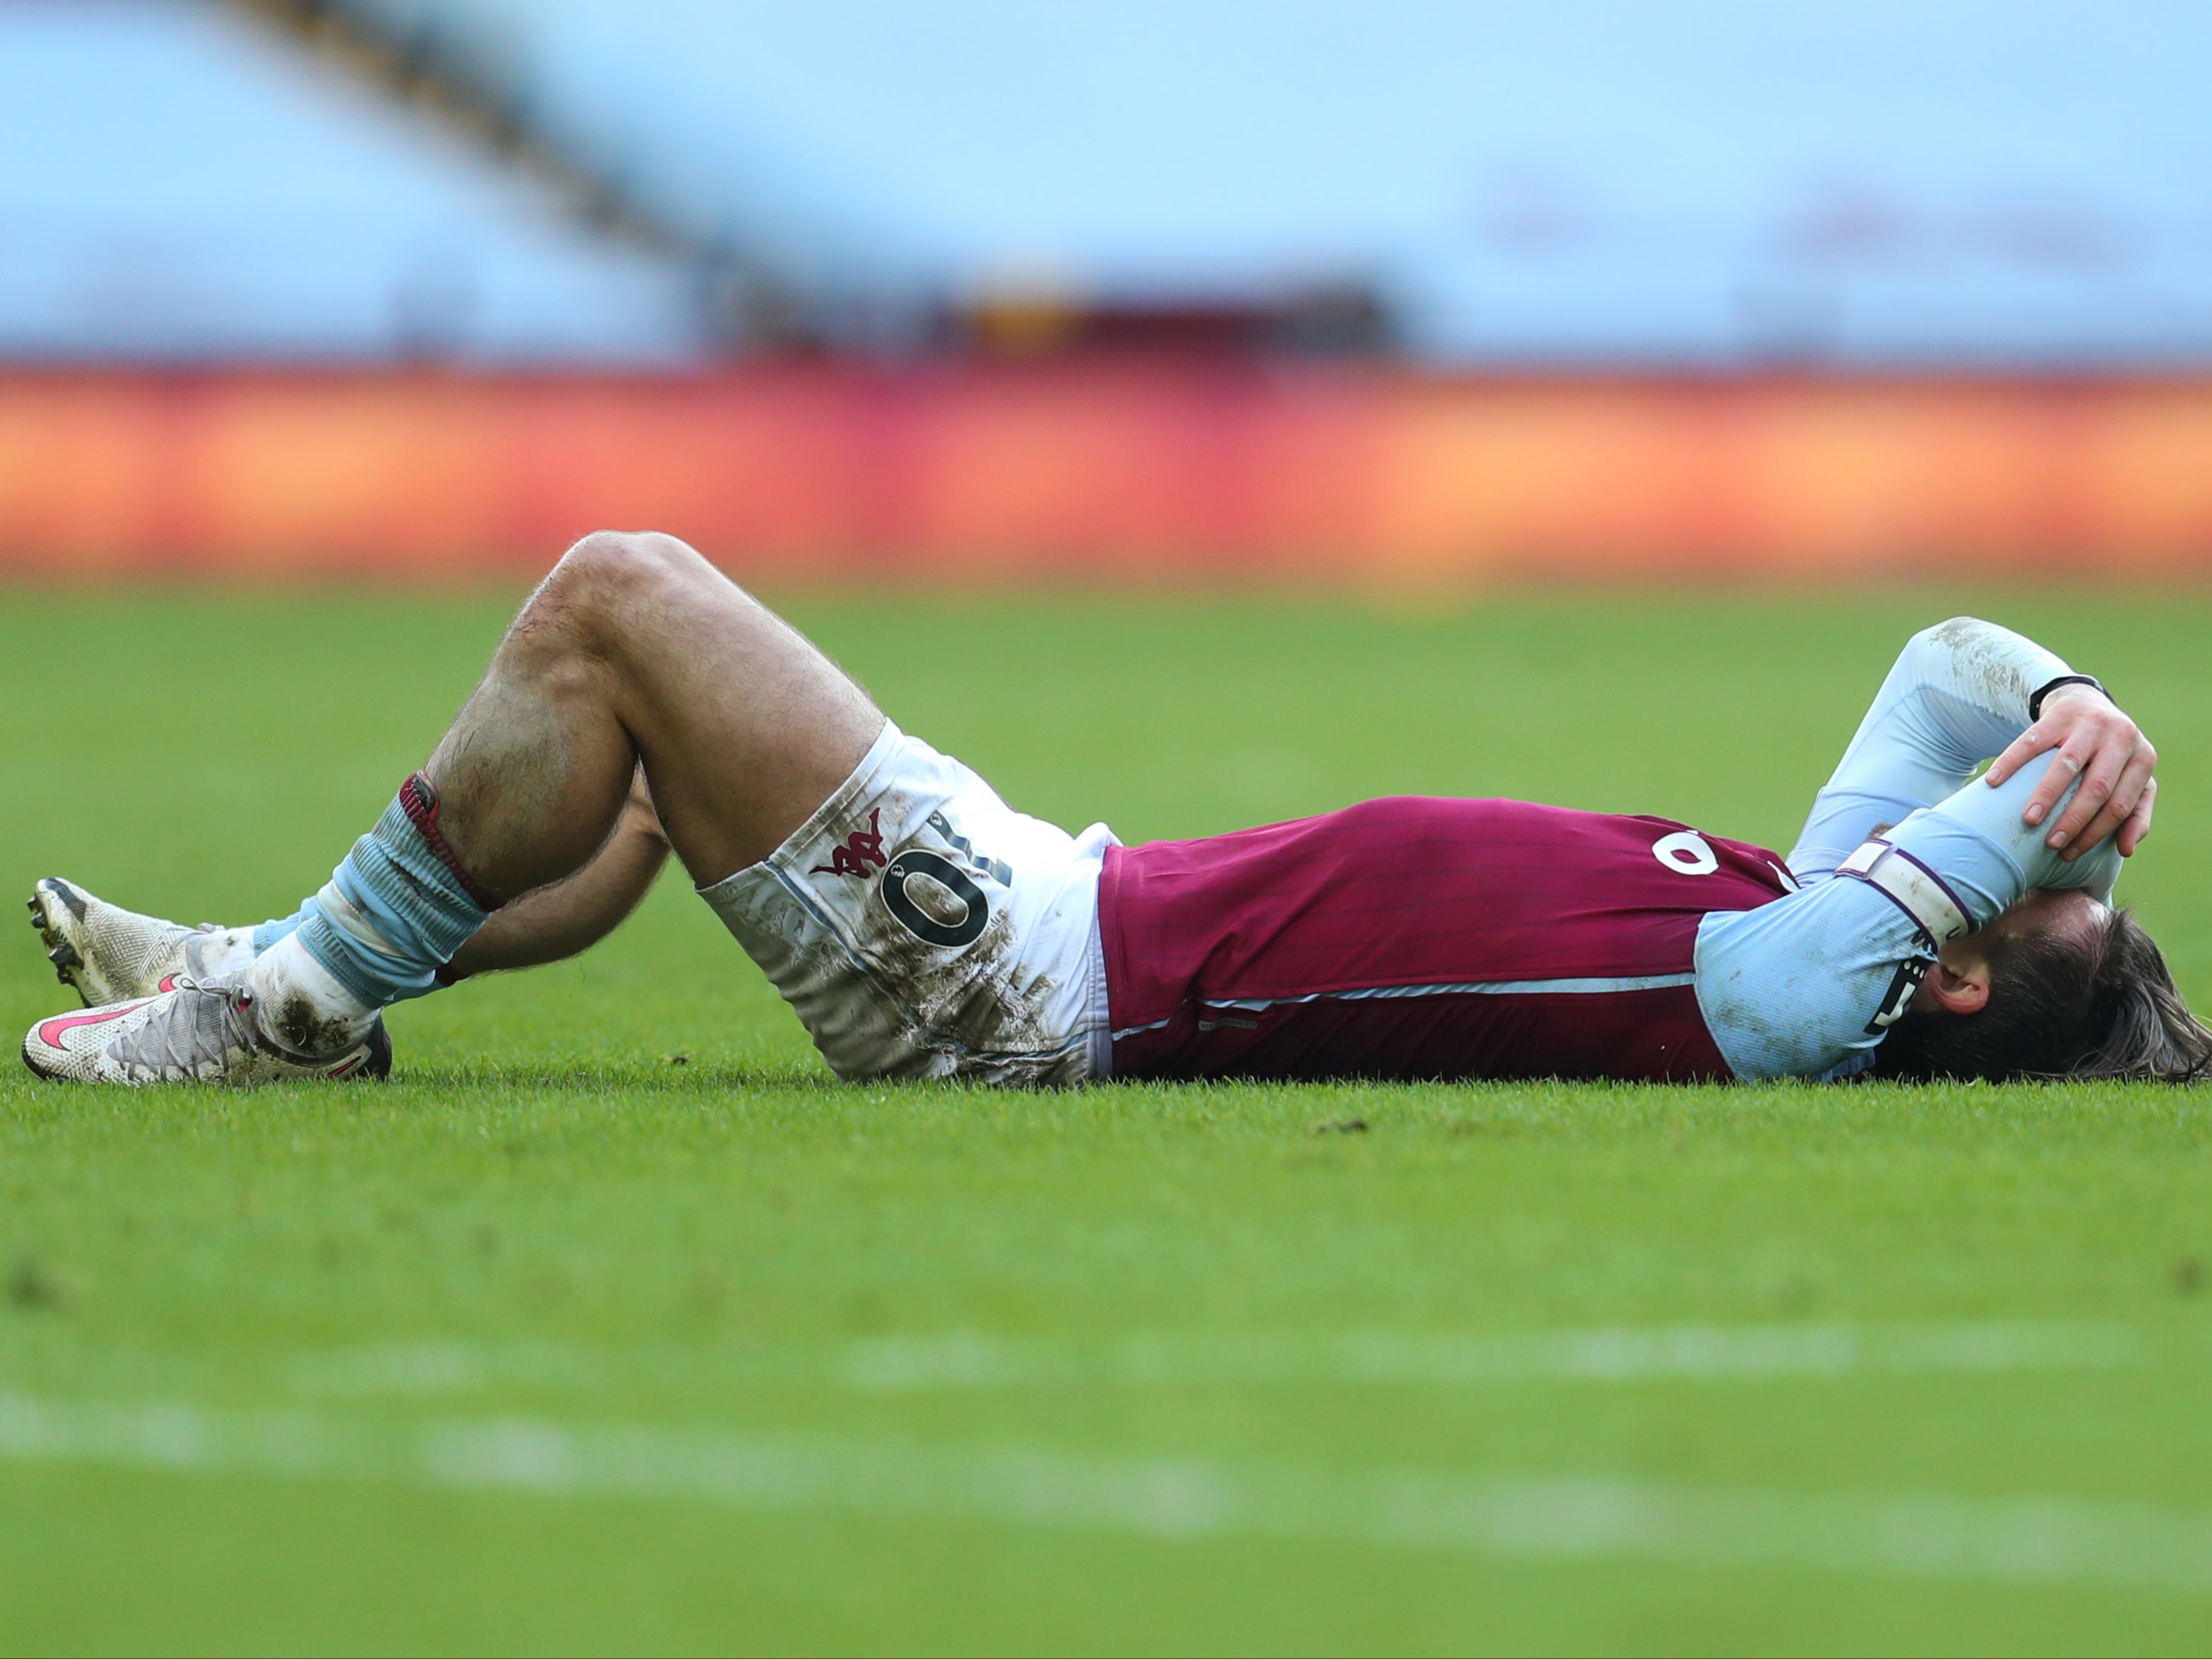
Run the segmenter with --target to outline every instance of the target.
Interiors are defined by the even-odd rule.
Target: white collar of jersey
[[[1869,840],[1837,866],[1837,874],[1861,879],[1882,890],[1905,910],[1934,946],[1937,947],[1972,933],[1973,927],[1969,915],[1938,877],[1909,854],[1881,837]]]

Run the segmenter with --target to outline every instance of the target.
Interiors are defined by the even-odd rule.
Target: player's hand
[[[1992,787],[2002,783],[2040,753],[2057,750],[2045,776],[2024,808],[2023,819],[2031,825],[2040,823],[2077,776],[2083,781],[2064,811],[2051,826],[2045,842],[2071,862],[2117,830],[2117,846],[2123,856],[2131,855],[2149,830],[2156,787],[2153,775],[2157,753],[2132,719],[2095,687],[2075,684],[2060,687],[2045,698],[2040,719],[1996,757],[1984,778]]]

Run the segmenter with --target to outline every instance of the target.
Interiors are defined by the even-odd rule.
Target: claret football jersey
[[[1660,818],[1587,812],[1506,799],[1400,798],[1370,801],[1328,815],[1213,837],[1109,849],[1098,896],[1115,1074],[1124,1077],[1607,1078],[1686,1081],[1731,1075],[1700,1013],[1692,980],[1698,927],[1709,912],[1752,910],[1795,889],[1776,854]]]

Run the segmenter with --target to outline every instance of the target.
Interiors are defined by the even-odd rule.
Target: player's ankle
[[[192,976],[204,983],[244,978],[259,953],[255,945],[255,931],[252,927],[207,928],[199,929],[184,942],[185,969]]]
[[[262,1035],[271,1042],[295,1054],[313,1056],[338,1054],[358,1043],[372,1027],[380,1010],[357,995],[313,956],[295,934],[280,940],[255,957],[245,980],[253,994],[255,1021]]]

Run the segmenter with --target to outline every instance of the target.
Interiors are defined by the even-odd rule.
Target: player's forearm
[[[1960,617],[1914,635],[1895,662],[1828,784],[1822,789],[1789,861],[1801,880],[1819,881],[1875,829],[1945,799],[1966,783],[1980,763],[1999,752],[2030,725],[2030,703],[2038,690],[2071,672],[2063,659],[2017,633],[1975,618]]]
[[[2033,888],[2087,889],[2101,897],[2109,895],[2121,865],[2120,854],[2109,837],[2094,852],[2069,863],[2046,844],[2042,826],[2023,823],[2022,808],[2040,779],[2030,768],[1994,788],[1972,781],[1932,808],[1913,814],[1886,836],[1942,882],[1978,928]]]
[[[1958,617],[1915,635],[1900,654],[1837,771],[1837,783],[1893,769],[1882,763],[1906,758],[1917,769],[1961,782],[1982,763],[1999,752],[2030,725],[2030,702],[2039,690],[2073,672],[2063,659],[2018,633],[1977,618]]]

